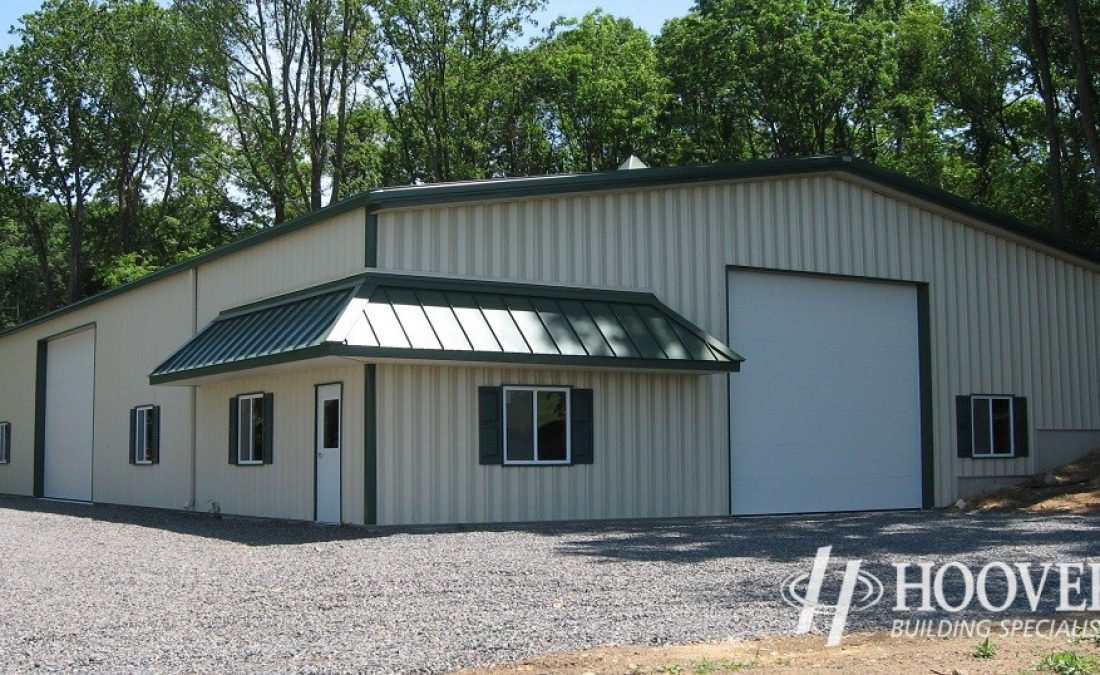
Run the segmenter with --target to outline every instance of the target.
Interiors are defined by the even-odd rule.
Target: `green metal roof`
[[[344,281],[226,311],[153,371],[149,380],[155,385],[329,355],[360,358],[527,364],[697,372],[738,370],[741,357],[666,306],[650,293],[598,290],[447,278],[369,273]]]
[[[747,161],[696,166],[651,168],[593,173],[497,179],[376,189],[349,197],[337,203],[235,241],[185,261],[163,268],[144,277],[42,315],[0,333],[0,338],[167,277],[307,227],[336,215],[359,209],[372,213],[386,209],[608,190],[626,189],[727,180],[752,179],[834,172],[847,174],[935,204],[1076,258],[1100,265],[1100,252],[1072,241],[1052,231],[1037,228],[1014,217],[979,205],[941,189],[921,183],[897,173],[849,156],[824,156]],[[377,245],[377,234],[368,217],[365,259],[369,268]]]
[[[345,308],[357,285],[345,284],[334,289],[324,288],[307,294],[296,294],[281,301],[269,302],[225,312],[199,332],[182,348],[154,370],[152,378],[167,381],[199,369],[224,367],[261,359],[269,359],[314,349],[323,344],[340,312]]]

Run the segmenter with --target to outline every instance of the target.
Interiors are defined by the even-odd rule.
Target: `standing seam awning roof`
[[[664,305],[651,293],[585,289],[420,276],[368,273],[347,280],[225,311],[149,375],[154,385],[291,361],[328,356],[386,359],[411,359],[620,368],[696,372],[738,370],[742,357]]]

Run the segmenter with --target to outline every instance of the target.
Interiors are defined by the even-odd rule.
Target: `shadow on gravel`
[[[451,534],[465,532],[521,532],[557,538],[557,553],[603,561],[646,561],[689,564],[721,559],[750,558],[788,563],[812,558],[818,546],[833,545],[835,556],[861,557],[873,564],[877,558],[894,556],[903,558],[979,555],[986,549],[1005,547],[1026,551],[1030,546],[1053,546],[1066,558],[1096,557],[1100,552],[1100,515],[1054,517],[1026,514],[963,514],[927,511],[732,518],[685,519],[401,527],[324,526],[308,522],[229,516],[218,520],[204,513],[97,504],[91,505],[0,495],[0,509],[54,514],[163,530],[186,535],[222,540],[249,546],[290,546],[376,538],[399,534],[416,535]]]
[[[228,541],[248,546],[282,546],[303,545],[345,540],[355,540],[380,536],[377,532],[360,527],[340,527],[319,525],[307,522],[237,517],[213,518],[209,514],[113,505],[72,503],[13,496],[0,496],[0,508],[27,512],[55,514],[104,522],[159,529],[180,534]]]
[[[1032,546],[1053,546],[1066,558],[1077,559],[1100,555],[1100,515],[1058,516],[1023,514],[961,514],[938,511],[895,512],[715,519],[704,521],[605,526],[602,531],[576,532],[559,544],[560,553],[614,561],[656,561],[688,564],[726,558],[754,558],[787,563],[812,557],[819,546],[833,545],[835,556],[862,557],[868,561],[891,556],[908,558],[980,555],[988,549],[1004,547],[1025,551]]]

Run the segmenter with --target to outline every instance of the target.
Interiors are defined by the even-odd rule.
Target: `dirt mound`
[[[1075,462],[1035,476],[1023,484],[995,491],[982,496],[965,500],[964,511],[996,512],[1019,511],[1042,513],[1086,513],[1100,511],[1100,451],[1095,451]]]

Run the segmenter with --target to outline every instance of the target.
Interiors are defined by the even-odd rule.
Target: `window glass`
[[[534,427],[533,410],[534,392],[529,390],[508,390],[506,394],[506,460],[511,461],[531,461],[535,459],[534,448]]]
[[[251,429],[252,409],[253,399],[243,397],[239,399],[238,422],[239,452],[238,457],[239,461],[251,461],[252,456],[251,443],[252,436]]]
[[[991,444],[990,431],[990,400],[987,398],[975,398],[972,405],[973,409],[973,420],[974,454],[989,455]]]
[[[143,408],[138,408],[135,414],[135,424],[134,437],[136,446],[133,450],[135,454],[135,461],[140,462],[148,461],[146,449],[148,443],[147,430],[147,410]]]
[[[323,448],[340,448],[340,402],[336,399],[323,401]]]
[[[567,402],[566,393],[562,391],[540,391],[537,395],[538,404],[537,408],[538,420],[538,460],[543,461],[563,461],[567,460],[566,427]]]
[[[154,461],[153,450],[155,443],[154,434],[155,430],[150,419],[150,409],[143,410],[142,421],[143,426],[138,428],[144,428],[144,441],[142,458],[146,461]]]
[[[251,425],[252,433],[252,454],[250,459],[254,461],[261,461],[264,455],[264,411],[263,399],[259,398],[253,400],[252,411],[252,421]]]
[[[992,424],[993,428],[992,437],[992,453],[1002,455],[1013,455],[1012,438],[1012,415],[1011,410],[1012,400],[1005,398],[996,398],[991,401],[992,407]]]

